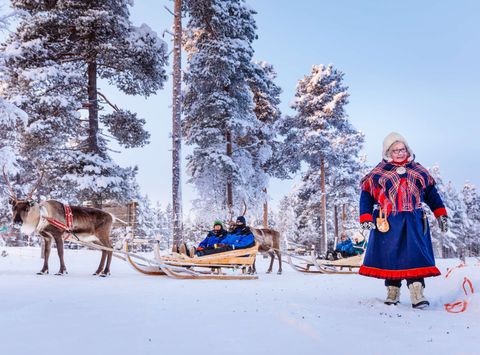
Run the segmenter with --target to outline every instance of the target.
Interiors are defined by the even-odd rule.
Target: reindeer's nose
[[[18,216],[15,217],[13,222],[14,226],[21,226],[23,223],[22,219]]]

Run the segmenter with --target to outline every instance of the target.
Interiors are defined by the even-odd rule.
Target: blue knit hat
[[[246,225],[246,220],[244,216],[238,216],[236,220],[237,225],[239,223],[240,223],[244,225]]]

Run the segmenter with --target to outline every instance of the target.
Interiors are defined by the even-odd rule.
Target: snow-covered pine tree
[[[162,228],[165,224],[165,212],[161,210],[160,206],[157,201],[157,205],[153,207],[148,195],[143,195],[138,194],[136,209],[136,221],[134,233],[136,239],[143,239],[142,248],[143,251],[151,251],[155,243],[161,241],[163,245],[168,243],[168,239],[164,240],[163,235],[164,229]]]
[[[138,200],[138,204],[136,210],[136,230],[135,232],[136,236],[147,239],[151,239],[155,237],[156,221],[156,211],[152,207],[151,202],[147,194],[143,196],[139,196]]]
[[[356,157],[363,141],[363,135],[355,131],[349,121],[344,107],[348,102],[348,89],[343,83],[343,73],[332,66],[317,65],[312,67],[312,73],[299,81],[292,108],[297,112],[295,116],[285,118],[281,125],[282,132],[285,136],[285,157],[290,158],[285,165],[291,172],[300,170],[302,161],[307,164],[307,171],[303,174],[302,183],[298,188],[297,219],[299,223],[299,234],[302,228],[308,228],[309,233],[316,233],[315,243],[321,252],[326,250],[326,222],[324,217],[326,213],[326,199],[327,191],[325,186],[329,175],[340,185],[340,181],[349,179],[339,165],[336,173],[333,167],[340,164],[351,164],[353,168],[358,160]]]
[[[186,29],[187,68],[184,77],[185,82],[183,131],[187,144],[193,146],[193,151],[187,158],[187,170],[190,177],[189,181],[195,185],[199,198],[197,205],[202,205],[204,210],[211,211],[211,218],[226,217],[228,209],[233,213],[233,205],[240,206],[244,199],[248,205],[254,205],[255,199],[264,184],[252,184],[251,177],[257,177],[255,158],[249,149],[245,149],[243,142],[247,140],[257,146],[260,139],[252,133],[258,130],[259,123],[254,112],[254,105],[248,79],[252,77],[252,64],[253,50],[251,45],[256,36],[255,31],[256,27],[253,17],[254,11],[247,6],[244,0],[186,0],[186,8],[190,17]]]
[[[294,204],[292,196],[288,195],[283,197],[280,201],[278,206],[277,221],[277,227],[278,231],[282,234],[284,240],[287,240],[297,242],[295,233],[296,227],[296,221],[294,208]]]
[[[261,191],[255,193],[255,196],[263,197],[263,199],[254,198],[257,204],[249,207],[250,215],[257,216],[260,214],[254,210],[262,206],[263,214],[263,219],[262,224],[268,225],[268,192],[267,190],[268,178],[272,176],[284,178],[289,176],[281,164],[279,164],[281,151],[281,143],[277,137],[278,133],[276,126],[281,117],[281,112],[279,108],[281,89],[274,81],[277,75],[272,65],[263,61],[261,62],[253,62],[253,70],[248,82],[253,95],[255,116],[259,122],[257,129],[242,139],[241,149],[245,149],[249,151],[253,158],[255,175],[249,178],[250,183]],[[263,196],[259,193],[263,191]]]
[[[362,149],[364,141],[364,136],[361,132],[357,131],[347,121],[345,126],[340,129],[339,133],[332,143],[336,152],[331,162],[326,170],[327,180],[327,208],[328,212],[332,213],[332,226],[329,230],[330,236],[334,235],[337,239],[340,232],[345,231],[351,235],[358,229],[358,214],[347,213],[350,209],[358,207],[359,189],[359,182],[365,169],[365,160],[360,157],[360,150]]]
[[[467,256],[480,256],[480,197],[477,188],[471,182],[466,182],[463,187],[462,192],[463,201],[466,207],[466,214],[469,222],[466,229],[466,237],[465,241],[467,252]]]
[[[457,256],[464,259],[466,252],[466,241],[469,222],[466,211],[466,207],[460,194],[456,189],[450,180],[444,187],[443,194],[449,216],[449,230],[450,238],[452,242],[451,247],[449,252],[454,253],[450,256]]]
[[[20,155],[18,149],[21,136],[27,122],[28,117],[26,113],[5,99],[5,87],[3,84],[7,79],[5,65],[5,56],[0,52],[0,169],[2,169],[0,176],[3,172],[3,168],[7,175],[11,174],[14,175],[20,172]],[[3,226],[10,222],[10,207],[8,203],[9,191],[4,182],[2,177],[0,184],[4,190],[1,195],[0,214],[0,226]],[[9,14],[0,16],[0,32],[7,30],[9,25],[9,19],[13,15]]]
[[[117,107],[98,89],[97,80],[102,79],[127,94],[148,96],[162,87],[165,80],[166,45],[147,25],[133,26],[129,19],[130,0],[80,1],[69,0],[54,1],[12,0],[12,7],[20,12],[20,23],[2,48],[6,56],[9,79],[7,85],[9,98],[29,114],[28,126],[23,138],[22,151],[31,170],[36,165],[47,171],[49,175],[44,184],[48,194],[52,197],[87,199],[99,206],[104,199],[128,200],[133,188],[127,184],[135,176],[135,169],[118,167],[111,159],[108,152],[108,140],[103,127],[124,147],[138,147],[147,143],[149,135],[143,128],[144,120],[137,117],[135,113]],[[80,115],[79,110],[86,110],[88,115]]]
[[[161,227],[163,232],[162,233],[163,236],[165,236],[168,247],[170,247],[172,242],[173,242],[173,210],[172,205],[171,203],[167,204],[167,205],[163,214],[164,218],[162,219],[162,223]]]
[[[159,243],[161,249],[170,249],[171,245],[172,237],[172,227],[169,223],[171,220],[172,216],[167,214],[169,211],[171,214],[171,208],[163,209],[158,200],[152,210],[153,214],[153,225],[152,232],[155,239],[157,243]]]
[[[460,195],[456,190],[451,182],[445,184],[440,173],[440,169],[438,165],[433,165],[429,170],[436,183],[437,190],[442,198],[447,210],[449,229],[447,233],[442,233],[434,216],[430,211],[428,214],[432,237],[435,248],[436,254],[442,257],[455,257],[453,256],[463,257],[465,252],[465,240],[467,233],[468,220],[466,212],[466,207]],[[425,210],[429,211],[428,206]]]

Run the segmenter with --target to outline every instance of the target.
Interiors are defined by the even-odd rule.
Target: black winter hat
[[[244,216],[238,216],[236,220],[236,221],[237,224],[242,223],[240,224],[246,225],[246,220]]]

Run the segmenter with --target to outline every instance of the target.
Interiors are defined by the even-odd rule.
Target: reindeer
[[[49,273],[48,261],[51,250],[52,240],[55,240],[60,261],[60,270],[54,275],[63,275],[68,273],[64,261],[64,236],[71,234],[81,242],[92,242],[111,249],[110,233],[115,216],[98,209],[79,206],[67,206],[58,201],[49,200],[37,204],[32,198],[33,193],[38,187],[43,177],[43,173],[34,187],[27,195],[25,199],[18,199],[10,184],[4,167],[3,176],[10,192],[9,202],[12,206],[13,218],[13,224],[25,234],[37,232],[44,238],[43,248],[44,260],[43,268],[36,274],[43,275]],[[110,266],[113,252],[103,250],[99,266],[93,275],[99,275],[104,277],[110,274]],[[55,220],[68,227],[67,229],[56,226]],[[70,214],[73,220],[70,227],[67,220]]]
[[[262,253],[267,253],[271,258],[269,267],[266,273],[271,273],[276,253],[279,262],[279,266],[277,274],[282,274],[282,264],[280,248],[281,234],[277,231],[272,229],[266,228],[256,228],[250,227],[250,229],[253,233],[256,241],[260,244],[258,250]],[[253,265],[253,272],[256,273],[255,262]]]
[[[258,251],[261,253],[267,253],[271,258],[269,267],[266,273],[271,273],[272,271],[275,255],[276,254],[279,261],[279,266],[277,274],[282,274],[282,264],[280,246],[281,238],[281,234],[277,231],[273,229],[267,228],[258,228],[250,227],[250,229],[254,235],[256,243],[259,243],[259,247]],[[229,213],[229,222],[230,230],[234,228],[235,224],[232,219],[233,215],[232,210]],[[245,216],[247,209],[247,205],[245,201],[243,201],[244,207],[244,212],[240,215]],[[254,262],[252,270],[249,271],[252,273],[256,273],[256,267]]]

